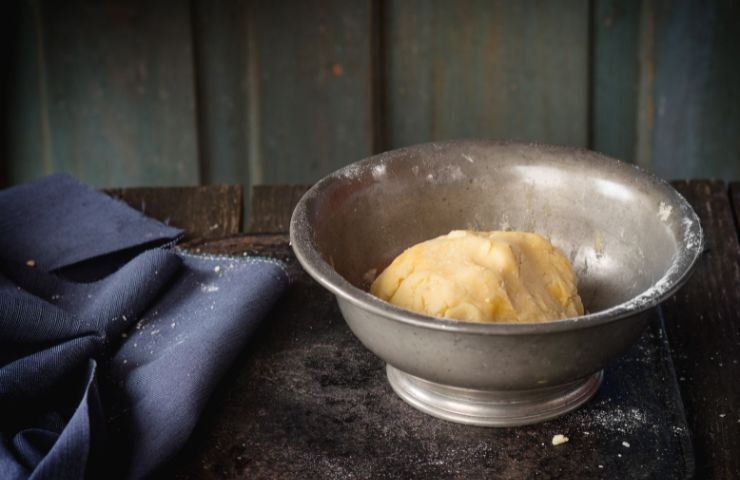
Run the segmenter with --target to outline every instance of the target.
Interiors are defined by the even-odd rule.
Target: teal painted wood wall
[[[339,167],[379,151],[415,143],[455,137],[513,138],[588,147],[646,166],[666,178],[713,177],[740,179],[740,1],[667,0],[463,1],[425,0],[225,1],[16,0],[4,5],[3,79],[4,105],[0,181],[13,184],[55,171],[68,171],[97,186],[165,185],[228,182],[250,185],[266,183],[310,183]]]

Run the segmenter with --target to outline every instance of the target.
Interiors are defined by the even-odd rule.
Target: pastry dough
[[[501,232],[453,231],[446,235],[414,245],[397,257],[373,282],[370,291],[373,295],[405,309],[429,315],[471,322],[490,323],[510,323],[543,322],[583,315],[583,306],[576,288],[576,277],[569,261],[563,253],[539,234],[520,232]]]

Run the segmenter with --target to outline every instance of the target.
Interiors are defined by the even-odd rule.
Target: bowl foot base
[[[419,410],[436,417],[453,422],[483,426],[507,427],[537,423],[560,416],[578,407],[587,401],[595,394],[602,382],[603,371],[571,383],[531,390],[511,391],[479,390],[448,386],[428,381],[403,372],[388,364],[386,367],[388,379],[395,392],[405,401]]]

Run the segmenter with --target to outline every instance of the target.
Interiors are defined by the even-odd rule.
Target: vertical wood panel
[[[655,114],[652,167],[656,173],[667,178],[718,177],[727,179],[740,178],[740,134],[740,29],[737,24],[740,17],[740,2],[729,0],[714,0],[703,2],[657,0],[655,8],[655,44],[656,64],[654,92]]]
[[[635,154],[635,163],[649,170],[652,163],[652,148],[655,112],[654,92],[655,76],[655,8],[653,0],[644,0],[641,7],[640,18],[639,49],[639,73],[637,127]]]
[[[24,118],[14,133],[24,139],[14,152],[14,163],[23,166],[12,173],[15,181],[54,171],[68,171],[98,186],[197,183],[198,179],[195,115],[189,6],[185,1],[108,1],[76,0],[68,2],[31,2],[22,4],[29,13],[20,46],[24,63],[19,72],[19,95],[15,111]]]
[[[250,65],[254,79],[259,82],[252,91],[259,101],[250,104],[258,123],[258,130],[253,130],[258,143],[250,161],[256,163],[254,183],[298,183],[316,180],[333,169],[360,159],[372,153],[373,133],[371,37],[372,9],[370,0],[329,0],[322,1],[288,2],[255,1],[250,13],[257,59]]]
[[[588,56],[589,10],[588,1],[545,2],[469,1],[454,2],[402,1],[390,0],[387,5],[387,38],[388,82],[386,88],[390,143],[393,147],[435,139],[472,136],[523,139],[586,146],[588,134]]]
[[[20,18],[18,4],[14,2],[9,2],[3,6],[3,14],[0,18],[0,188],[7,186],[11,151],[9,128],[12,122],[10,115],[10,105],[12,93],[10,88],[12,84],[12,79],[18,65],[16,54],[14,47],[17,41]]]
[[[205,183],[239,183],[245,187],[245,200],[247,204],[244,212],[249,211],[251,184],[249,157],[250,132],[249,117],[249,61],[248,42],[250,33],[248,29],[248,6],[246,0],[235,0],[215,2],[208,0],[194,0],[193,5],[193,33],[198,121],[201,180]]]
[[[195,67],[199,134],[202,180],[207,183],[230,182],[249,183],[248,148],[249,140],[248,112],[248,55],[247,2],[243,0],[215,2],[204,0],[196,0],[193,4]]]
[[[740,124],[739,3],[728,0],[712,0],[701,5],[685,0],[629,0],[508,1],[376,0],[277,2],[262,0],[71,1],[13,0],[14,40],[5,99],[8,111],[4,162],[9,184],[64,169],[100,186],[238,182],[248,189],[259,183],[310,183],[331,170],[382,149],[449,137],[514,138],[586,146],[650,167],[668,178],[706,176],[740,179]]]
[[[372,153],[374,130],[372,5],[370,0],[289,2],[231,0],[222,2],[195,0],[194,5],[194,22],[198,101],[203,179],[210,182],[241,182],[249,193],[252,185],[264,183],[310,183],[336,168],[358,160]]]
[[[8,96],[8,121],[9,159],[7,167],[8,179],[11,184],[32,179],[40,175],[50,173],[51,165],[45,141],[48,137],[48,128],[44,127],[46,112],[45,91],[46,87],[43,74],[45,67],[45,55],[40,36],[42,32],[40,21],[40,8],[38,0],[21,1],[16,4],[18,21],[17,35],[14,39],[13,65],[9,79]]]
[[[594,0],[592,50],[593,91],[592,134],[592,145],[593,149],[626,161],[634,161],[637,136],[637,102],[639,70],[638,53],[640,16],[641,4],[639,0]]]

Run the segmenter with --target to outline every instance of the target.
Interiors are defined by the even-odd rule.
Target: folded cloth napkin
[[[65,175],[56,175],[0,192],[0,478],[140,478],[150,476],[185,443],[216,384],[289,283],[282,263],[264,258],[222,258],[191,255],[156,245],[172,243],[182,232],[146,217]],[[100,279],[102,269],[75,269],[84,265],[105,264],[107,273]],[[96,281],[76,281],[87,273]]]

